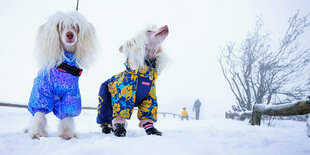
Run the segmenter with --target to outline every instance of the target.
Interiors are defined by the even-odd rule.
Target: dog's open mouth
[[[75,41],[73,40],[67,40],[65,43],[65,44],[70,45],[74,45],[75,43]]]
[[[156,33],[155,37],[156,36],[161,35],[159,36],[165,35],[163,36],[168,35],[169,31],[168,26],[166,25],[162,27],[158,30],[160,32]]]
[[[168,29],[166,29],[162,30],[162,31],[157,33],[155,36],[162,35],[167,35],[168,33]]]

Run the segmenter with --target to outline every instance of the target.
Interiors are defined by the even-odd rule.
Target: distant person
[[[185,107],[184,107],[182,112],[181,113],[181,119],[182,121],[185,117],[188,121],[188,113]]]
[[[199,99],[197,99],[194,103],[193,107],[193,111],[195,111],[196,120],[199,120],[199,115],[200,111],[201,103]]]

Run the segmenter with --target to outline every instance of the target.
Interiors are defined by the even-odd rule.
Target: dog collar
[[[156,59],[149,59],[145,58],[145,64],[152,69],[156,69]]]
[[[63,62],[56,68],[60,71],[65,72],[72,74],[74,76],[81,76],[83,69],[77,67],[71,66],[64,62]]]

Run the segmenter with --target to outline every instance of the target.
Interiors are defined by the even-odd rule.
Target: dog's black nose
[[[66,35],[67,38],[71,40],[72,38],[73,40],[74,34],[71,32],[67,32]]]

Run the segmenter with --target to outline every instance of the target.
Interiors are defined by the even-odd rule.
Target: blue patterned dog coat
[[[54,67],[48,70],[42,68],[35,79],[30,98],[28,105],[29,112],[33,115],[37,112],[42,112],[46,114],[52,111],[60,120],[67,117],[71,117],[78,116],[81,111],[81,99],[79,87],[78,82],[80,76],[74,76],[69,73],[64,72],[57,69],[57,67]],[[66,58],[64,62],[71,66],[77,67],[75,60],[75,55],[66,51],[64,51]]]

